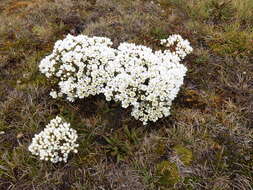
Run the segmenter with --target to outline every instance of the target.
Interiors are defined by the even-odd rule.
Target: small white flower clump
[[[172,35],[166,39],[162,39],[161,41],[161,45],[165,45],[166,47],[170,47],[175,46],[175,50],[171,52],[171,51],[169,52],[177,56],[181,59],[184,59],[186,55],[190,54],[193,50],[193,49],[190,45],[189,41],[188,40],[184,40],[180,35],[176,34]]]
[[[121,43],[117,49],[111,47],[112,43],[110,39],[101,37],[88,37],[84,35],[74,36],[69,35],[63,40],[57,41],[52,54],[43,59],[40,64],[40,71],[45,74],[48,78],[52,78],[56,83],[57,88],[51,91],[50,95],[54,98],[61,97],[65,95],[69,101],[73,101],[77,98],[81,98],[102,93],[105,95],[107,101],[113,100],[121,103],[124,108],[131,106],[132,110],[131,115],[145,124],[149,121],[155,122],[160,118],[170,115],[170,107],[180,88],[183,83],[183,79],[188,69],[179,62],[185,58],[184,57],[192,51],[189,41],[184,39],[179,35],[172,35],[167,39],[161,40],[161,44],[175,49],[162,51],[154,51],[148,47],[131,43]]]
[[[47,160],[49,160],[54,163],[60,162],[62,161],[67,162],[68,155],[70,152],[77,153],[77,149],[75,149],[79,146],[76,142],[78,136],[76,130],[70,128],[70,124],[66,122],[64,122],[62,118],[58,116],[56,118],[51,120],[49,124],[47,125],[43,131],[38,134],[36,134],[32,140],[32,142],[28,149],[33,155],[39,156],[41,160],[49,161]]]

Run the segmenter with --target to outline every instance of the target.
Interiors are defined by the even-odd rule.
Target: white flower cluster
[[[77,98],[82,98],[87,97],[90,95],[95,95],[100,93],[107,81],[109,76],[105,69],[106,64],[113,60],[115,56],[115,49],[108,47],[113,44],[110,39],[101,37],[94,37],[90,38],[86,36],[82,35],[76,36],[69,35],[63,40],[57,41],[54,47],[53,53],[42,60],[39,66],[40,71],[44,74],[49,78],[55,78],[58,83],[58,90],[52,90],[50,94],[53,98],[61,97],[65,94],[69,101],[73,101]]]
[[[64,122],[62,118],[58,116],[56,118],[51,120],[49,124],[46,127],[41,133],[35,135],[30,146],[28,148],[30,152],[34,155],[39,156],[41,160],[45,160],[47,161],[49,160],[54,163],[60,162],[62,161],[67,162],[68,154],[71,152],[77,153],[77,149],[75,149],[79,146],[76,142],[78,135],[77,137],[77,132],[73,129],[70,128],[70,124],[66,122]]]
[[[40,71],[45,74],[48,78],[53,78],[57,85],[57,89],[53,90],[50,94],[53,98],[61,97],[65,95],[69,101],[73,101],[77,98],[83,98],[92,95],[103,93],[108,101],[112,100],[121,102],[123,108],[132,107],[132,116],[141,121],[145,124],[149,121],[156,121],[160,118],[170,115],[170,107],[180,88],[183,83],[183,79],[187,70],[185,66],[179,63],[183,58],[192,51],[189,41],[184,39],[179,35],[173,35],[166,39],[161,40],[161,44],[171,48],[173,45],[175,50],[155,51],[145,46],[125,42],[120,44],[117,50],[111,47],[112,43],[110,39],[102,37],[88,37],[84,35],[75,36],[69,35],[63,40],[57,41],[52,54],[43,59],[40,64]]]
[[[161,44],[167,46],[165,47],[170,47],[175,46],[175,50],[171,52],[173,54],[181,58],[182,59],[184,59],[186,55],[191,53],[193,50],[193,49],[190,45],[189,41],[188,40],[184,40],[180,35],[176,34],[173,35],[172,35],[167,39],[163,39],[161,40]]]

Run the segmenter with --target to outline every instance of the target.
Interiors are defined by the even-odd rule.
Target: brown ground
[[[207,190],[253,190],[253,95],[253,0],[247,0],[93,0],[0,0],[0,189],[27,190],[72,190],[154,190],[158,189]],[[50,84],[38,70],[38,63],[46,55],[50,53],[56,40],[61,39],[68,33],[75,35],[82,34],[110,37],[116,45],[124,41],[145,45],[159,50],[159,40],[172,34],[177,33],[190,40],[195,51],[182,63],[187,66],[188,71],[185,83],[173,105],[171,116],[144,127],[129,115],[129,111],[121,108],[118,104],[106,102],[103,97],[93,97],[71,104],[64,100],[54,100],[49,97]],[[78,154],[71,156],[67,164],[53,164],[40,161],[26,150],[34,134],[40,132],[47,123],[58,114],[64,116],[78,132],[80,146]]]

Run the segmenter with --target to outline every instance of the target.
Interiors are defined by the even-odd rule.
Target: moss
[[[158,185],[159,184],[166,187],[172,187],[179,182],[181,178],[180,177],[178,168],[176,164],[169,161],[163,161],[156,165],[156,172],[159,177],[158,181]]]
[[[182,146],[183,145],[177,145],[172,149],[174,149],[176,153],[179,156],[180,160],[185,164],[183,165],[189,166],[191,164],[193,157],[192,151],[191,150],[187,148]]]
[[[165,154],[166,150],[166,146],[165,142],[161,140],[161,141],[158,142],[154,148],[155,152],[159,155],[161,156]]]

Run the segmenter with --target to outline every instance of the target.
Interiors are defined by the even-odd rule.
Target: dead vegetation
[[[253,4],[251,0],[153,0],[119,0],[23,0],[1,0],[0,5],[0,155],[0,189],[27,190],[84,189],[151,190],[156,189],[251,190],[253,185],[253,141],[252,124],[253,118],[253,64],[253,19],[252,10]],[[48,95],[51,86],[38,70],[38,62],[51,51],[55,41],[63,38],[67,33],[103,36],[110,37],[116,44],[125,41],[146,45],[155,49],[159,48],[158,40],[176,32],[191,41],[194,51],[184,62],[188,69],[187,77],[178,97],[174,102],[171,116],[144,127],[129,115],[129,111],[121,108],[118,104],[105,102],[101,97],[89,98],[71,104],[62,100],[52,100]],[[53,164],[39,161],[28,152],[27,148],[34,134],[42,130],[46,123],[58,114],[64,116],[79,133],[79,153],[70,158],[67,164]]]

